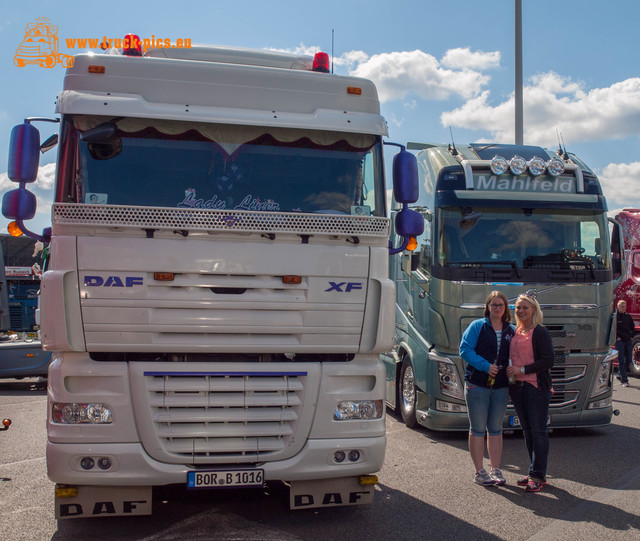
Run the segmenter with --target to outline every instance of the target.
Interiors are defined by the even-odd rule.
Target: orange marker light
[[[409,241],[407,245],[406,250],[413,251],[417,248],[418,245],[417,240],[415,237],[410,237]]]
[[[105,74],[106,70],[105,66],[93,65],[89,65],[88,67],[88,71],[89,73],[100,74]]]
[[[282,277],[282,279],[283,283],[288,284],[301,284],[302,282],[302,278],[301,276],[291,275],[287,275]]]
[[[347,93],[353,95],[362,95],[362,89],[359,87],[347,87]]]
[[[154,275],[154,279],[158,281],[173,281],[175,277],[175,274],[170,272],[155,272]]]
[[[15,221],[13,221],[8,224],[7,228],[8,232],[11,236],[18,237],[23,235],[23,233]]]

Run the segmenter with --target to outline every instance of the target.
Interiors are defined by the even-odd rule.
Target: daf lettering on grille
[[[105,279],[105,278],[98,276],[85,276],[84,281],[84,285],[88,287],[133,287],[137,285],[143,285],[143,277],[127,276],[123,278],[118,276],[110,276]]]

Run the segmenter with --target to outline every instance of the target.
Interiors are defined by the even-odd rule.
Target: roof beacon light
[[[123,40],[123,55],[128,56],[142,56],[142,43],[138,35],[132,34],[127,34]]]
[[[549,160],[547,164],[547,168],[548,172],[551,176],[558,176],[563,173],[565,169],[565,164],[560,158],[554,157]]]
[[[496,175],[501,175],[505,173],[508,168],[508,164],[507,160],[503,157],[497,155],[491,160],[490,165],[491,171]]]
[[[543,174],[546,168],[546,165],[543,159],[539,158],[538,156],[534,156],[528,163],[528,167],[533,176],[537,176]]]
[[[527,167],[527,163],[525,159],[517,155],[516,155],[509,161],[509,167],[511,171],[514,175],[519,175],[525,172]]]
[[[325,73],[329,73],[329,58],[327,53],[321,52],[317,52],[314,57],[312,67],[312,71]]]

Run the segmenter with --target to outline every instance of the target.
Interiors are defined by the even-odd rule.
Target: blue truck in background
[[[41,259],[34,249],[35,240],[24,237],[12,237],[8,235],[0,235],[0,378],[46,377],[51,359],[51,352],[43,351],[37,333],[38,327],[35,316],[37,305],[39,285],[39,278],[37,271],[42,265]]]

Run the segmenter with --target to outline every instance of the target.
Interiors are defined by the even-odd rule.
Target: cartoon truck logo
[[[41,18],[27,25],[23,41],[16,50],[14,58],[14,64],[19,67],[23,67],[27,64],[37,64],[41,67],[51,68],[59,63],[65,68],[73,65],[73,57],[59,52],[58,31],[58,26],[51,24],[48,18]]]

